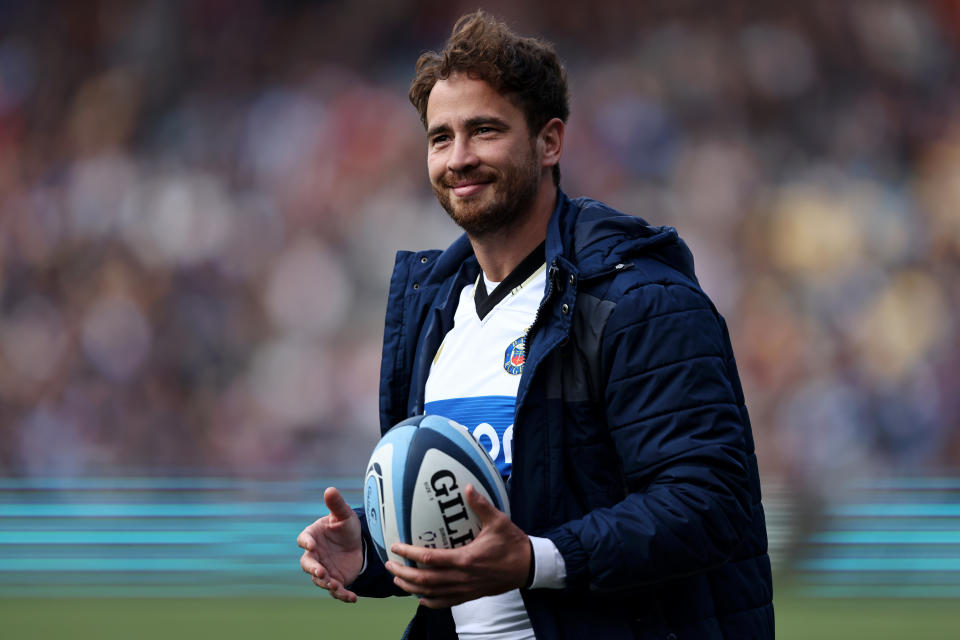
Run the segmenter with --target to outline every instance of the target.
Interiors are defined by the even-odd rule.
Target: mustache
[[[441,184],[448,188],[453,188],[464,183],[485,182],[491,182],[497,177],[494,172],[478,170],[471,170],[463,172],[448,171],[441,180]]]

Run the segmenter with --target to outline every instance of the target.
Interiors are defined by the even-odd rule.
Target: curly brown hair
[[[411,85],[409,97],[426,127],[426,113],[429,96],[436,82],[459,72],[487,82],[499,93],[516,104],[523,112],[531,135],[538,133],[549,120],[559,118],[565,123],[569,115],[569,96],[565,71],[551,43],[539,39],[519,36],[504,23],[479,10],[459,18],[444,49],[439,52],[427,51],[420,56],[416,64],[416,73]],[[554,183],[559,185],[560,176],[559,167],[553,166]]]

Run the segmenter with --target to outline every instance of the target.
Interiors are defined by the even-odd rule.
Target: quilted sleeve
[[[732,369],[732,352],[719,316],[701,290],[683,284],[643,284],[625,292],[606,324],[601,343],[601,359],[607,428],[621,464],[628,491],[626,498],[609,508],[596,509],[545,534],[556,543],[567,565],[567,589],[617,590],[642,586],[704,571],[724,563],[733,554],[750,524],[750,498],[744,424]]]

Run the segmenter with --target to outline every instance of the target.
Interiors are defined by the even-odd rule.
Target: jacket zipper
[[[548,282],[547,290],[541,303],[538,307],[533,320],[526,333],[525,338],[525,351],[528,355],[531,344],[531,339],[540,320],[541,312],[549,303],[555,289],[555,285],[559,269],[554,262],[549,268],[548,273]]]
[[[547,275],[547,289],[543,298],[535,314],[534,318],[525,335],[524,339],[525,359],[529,356],[532,343],[532,338],[541,319],[541,312],[549,303],[553,295],[556,288],[555,286],[559,269],[555,263],[549,267]],[[523,386],[523,380],[521,380],[521,388],[518,389],[517,400],[514,417],[514,424],[516,425],[517,412],[521,405],[521,396],[525,397],[526,389],[529,385]]]

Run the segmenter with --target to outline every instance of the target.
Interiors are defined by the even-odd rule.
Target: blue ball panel
[[[449,419],[441,416],[426,415],[419,425],[421,429],[430,429],[436,431],[453,442],[457,444],[459,450],[468,455],[473,462],[473,466],[465,464],[478,478],[482,478],[494,504],[500,511],[507,511],[496,488],[498,485],[494,463],[487,456],[477,449],[476,442],[469,434],[462,431],[451,425]]]
[[[393,443],[392,476],[394,507],[398,529],[400,533],[402,542],[407,542],[409,538],[404,539],[403,533],[409,527],[403,510],[397,507],[404,502],[404,498],[402,478],[404,469],[406,468],[410,443],[418,431],[418,426],[421,416],[417,416],[400,422],[388,431],[381,439],[377,447],[387,443]]]
[[[386,562],[386,551],[381,520],[383,512],[384,500],[382,485],[383,481],[382,472],[379,465],[375,465],[375,471],[377,475],[368,477],[364,492],[364,504],[369,531],[376,551],[382,561]]]

